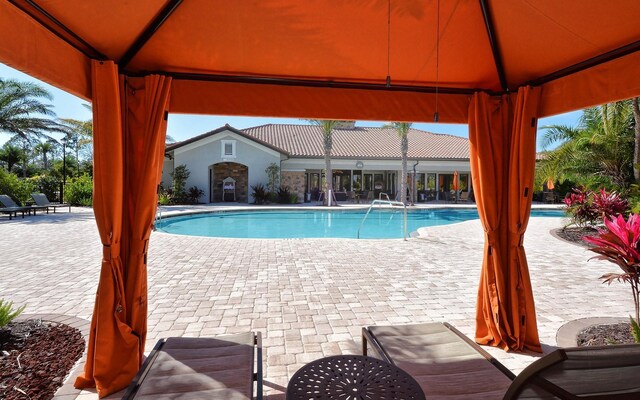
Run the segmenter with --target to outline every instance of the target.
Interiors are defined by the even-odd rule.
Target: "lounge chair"
[[[395,364],[413,376],[420,384],[428,399],[454,400],[471,399],[477,400],[502,399],[508,400],[515,399],[636,399],[640,399],[640,345],[629,345],[559,349],[534,362],[517,377],[489,354],[449,324],[427,323],[415,325],[395,326],[374,326],[363,328],[363,352],[365,356],[369,346],[384,360]]]
[[[41,210],[46,210],[46,207],[37,206],[19,206],[10,196],[6,195],[0,195],[0,203],[4,208],[5,211],[13,210],[14,211],[21,212],[24,218],[25,210],[29,215],[33,211],[34,216],[36,214],[36,210],[40,209]],[[11,213],[10,216],[11,219]]]
[[[55,203],[57,202],[52,203],[48,200],[47,196],[43,193],[32,193],[31,196],[36,204],[38,206],[47,207],[47,214],[50,208],[52,208],[55,214],[57,208],[68,208],[69,212],[71,212],[71,208],[70,204],[64,203]]]
[[[0,207],[0,213],[9,215],[9,220],[10,220],[14,217],[18,218],[17,217],[18,213],[21,213],[23,219],[26,211],[29,214],[30,210],[24,207]]]
[[[146,359],[138,374],[129,386],[122,399],[217,399],[243,400],[248,399],[262,399],[262,346],[260,333],[248,333],[210,338],[197,338],[175,337],[160,340]],[[256,393],[254,398],[254,382],[256,382]]]
[[[336,191],[335,193],[334,191],[334,200],[337,202],[346,202],[348,198],[348,196],[347,192],[340,192]]]
[[[554,192],[552,191],[548,191],[550,192],[544,192],[544,196],[543,197],[544,203],[547,203],[554,204],[559,201],[558,195]]]

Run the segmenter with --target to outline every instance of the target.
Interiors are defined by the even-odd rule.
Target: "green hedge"
[[[8,195],[21,205],[31,200],[31,193],[39,191],[33,181],[19,178],[17,175],[8,172],[2,168],[0,168],[0,194],[4,194]]]
[[[92,199],[93,183],[92,179],[89,175],[85,174],[79,177],[73,178],[66,183],[64,194],[64,200],[72,205],[85,206],[92,206]]]

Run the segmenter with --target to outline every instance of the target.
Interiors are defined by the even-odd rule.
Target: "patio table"
[[[424,393],[416,380],[403,370],[396,366],[376,358],[357,355],[341,355],[322,358],[304,366],[294,374],[289,383],[287,390],[286,400],[331,399],[349,400],[364,399],[395,400],[420,400],[425,399]]]

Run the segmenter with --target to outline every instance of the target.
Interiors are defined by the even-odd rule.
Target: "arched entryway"
[[[235,179],[235,197],[237,202],[248,202],[248,167],[242,164],[231,162],[222,162],[209,166],[209,180],[210,184],[209,197],[209,202],[233,201],[233,194],[227,193],[223,198],[223,180],[228,177]]]

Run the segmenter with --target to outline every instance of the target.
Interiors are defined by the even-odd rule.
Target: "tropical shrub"
[[[291,203],[291,194],[290,190],[288,186],[282,186],[278,189],[277,194],[277,202],[281,204],[287,204]]]
[[[253,186],[251,186],[252,191],[252,195],[254,199],[255,204],[263,204],[269,201],[269,193],[266,189],[266,187],[262,184],[260,183]]]
[[[272,163],[264,170],[267,175],[268,182],[267,185],[268,191],[272,193],[276,193],[280,182],[280,168],[276,163]]]
[[[199,202],[199,198],[204,195],[204,191],[196,186],[192,187],[188,189],[187,197],[190,203],[196,204]]]
[[[580,187],[573,189],[571,193],[563,200],[567,207],[566,211],[572,220],[571,224],[582,226],[589,224],[593,225],[604,222],[606,220],[619,215],[624,215],[630,211],[629,201],[621,197],[616,191],[608,192],[602,187],[598,192],[593,192]]]
[[[583,226],[590,223],[592,225],[596,223],[598,216],[597,212],[593,205],[591,197],[591,192],[579,187],[572,190],[573,192],[568,195],[563,201],[567,208],[565,209],[571,220],[570,225],[574,224],[578,226]]]
[[[37,191],[45,194],[50,201],[59,201],[59,194],[61,182],[60,180],[50,175],[42,175],[38,175],[28,179],[35,183],[33,184],[37,187]]]
[[[161,205],[168,205],[172,203],[171,195],[170,191],[163,189],[162,188],[158,194],[158,203]]]
[[[291,193],[290,198],[290,204],[295,204],[299,203],[299,197],[297,193]]]
[[[188,198],[186,190],[186,182],[189,176],[190,176],[190,172],[185,164],[177,166],[171,174],[173,182],[172,183],[172,198],[174,203],[181,203],[186,202]]]
[[[92,207],[93,182],[92,178],[86,174],[76,178],[72,178],[67,184],[64,190],[64,201],[72,205]]]
[[[5,303],[4,299],[0,299],[0,330],[7,325],[15,319],[25,309],[26,305],[24,305],[16,309],[13,309],[13,302],[7,301]]]
[[[631,184],[628,189],[625,193],[630,205],[630,212],[640,214],[640,185],[636,184]]]
[[[634,176],[634,114],[631,99],[602,105],[584,110],[577,127],[556,125],[541,128],[545,131],[541,140],[542,148],[554,148],[544,154],[543,159],[536,163],[537,183],[550,176],[554,177],[556,181],[572,180],[595,190],[601,187],[625,189],[635,181]]]
[[[625,214],[629,211],[629,202],[614,191],[610,192],[611,193],[606,192],[604,188],[601,188],[599,192],[593,194],[593,199],[592,203],[602,221]]]
[[[631,329],[633,338],[636,343],[640,343],[640,326],[637,321],[632,318],[630,318],[631,322]]]
[[[638,321],[640,321],[640,216],[636,214],[631,214],[626,222],[622,215],[605,219],[606,229],[601,229],[597,236],[586,236],[582,239],[595,246],[589,249],[600,255],[595,258],[609,261],[617,265],[622,269],[622,273],[608,273],[601,276],[602,282],[610,285],[613,281],[626,282],[630,284],[635,308],[635,318],[631,317],[634,334],[637,342],[640,335],[640,329],[638,329]]]
[[[19,203],[23,204],[31,200],[31,193],[37,191],[37,187],[31,180],[19,178],[17,175],[8,172],[1,168],[0,169],[0,194],[7,194]]]

